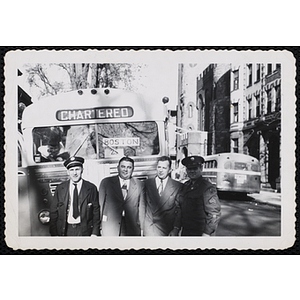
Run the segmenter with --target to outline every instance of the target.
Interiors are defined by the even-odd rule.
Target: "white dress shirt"
[[[73,195],[74,189],[75,187],[73,182],[71,181],[70,180],[69,190],[70,200],[70,204],[68,218],[67,222],[70,224],[79,224],[81,222],[80,215],[75,219],[74,220],[73,213]],[[82,178],[77,184],[78,196],[80,192],[81,191],[82,183]]]
[[[125,182],[127,187],[127,192],[129,190],[130,180],[130,179],[125,180],[120,177],[119,176],[120,185],[121,189],[124,184]]]
[[[156,175],[155,179],[157,190],[161,184],[161,182],[163,186],[162,187],[162,192],[165,188],[169,177],[168,176],[164,179],[162,180],[157,176]]]
[[[120,185],[122,192],[124,200],[127,198],[128,191],[129,189],[130,179],[125,180],[120,177],[119,176]],[[122,189],[122,188],[125,183],[127,188],[125,189],[127,190]]]

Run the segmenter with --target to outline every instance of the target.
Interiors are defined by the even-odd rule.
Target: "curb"
[[[279,207],[281,207],[281,201],[274,201],[268,202],[270,201],[264,201],[259,199],[253,198],[255,201],[260,203],[269,205]]]

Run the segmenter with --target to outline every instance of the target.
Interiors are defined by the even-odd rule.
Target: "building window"
[[[280,64],[276,64],[276,69],[278,72],[281,68],[281,64],[279,63]]]
[[[248,64],[248,86],[251,86],[252,84],[252,64]]]
[[[260,97],[259,93],[256,97],[256,117],[260,117],[260,112],[261,114],[260,109]]]
[[[194,105],[190,104],[188,106],[188,118],[192,118],[193,116],[193,106]]]
[[[272,64],[267,64],[267,75],[271,74],[272,72]]]
[[[203,97],[200,93],[197,100],[197,107],[196,107],[198,110],[203,108],[205,105],[203,98]]]
[[[234,103],[233,106],[233,122],[238,122],[238,103]]]
[[[238,139],[236,138],[237,139],[232,139],[233,143],[233,151],[234,153],[238,153]]]
[[[235,70],[237,71],[233,71],[233,90],[238,90],[239,88],[239,70]]]
[[[272,109],[272,89],[271,89],[267,91],[267,112],[268,114],[271,113]]]
[[[256,81],[257,83],[260,79],[260,64],[256,64]]]
[[[251,119],[253,117],[252,114],[252,98],[251,98],[247,100],[248,102],[248,119]]]
[[[281,107],[281,87],[280,85],[276,87],[275,88],[276,97],[275,106],[275,111],[280,111]]]

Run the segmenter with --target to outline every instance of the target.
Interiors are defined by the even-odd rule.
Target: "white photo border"
[[[6,52],[4,70],[5,78],[5,116],[4,121],[5,137],[5,240],[8,246],[15,250],[38,249],[68,249],[72,250],[79,249],[117,249],[122,250],[137,249],[163,249],[182,250],[207,249],[268,250],[273,249],[280,250],[292,247],[295,242],[296,230],[295,221],[296,204],[295,175],[295,155],[296,103],[295,90],[296,62],[292,52],[285,50],[252,51],[222,50],[179,50],[175,51],[167,50],[83,50],[64,50],[60,51],[50,50],[18,50]],[[78,63],[83,61],[94,62],[100,61],[115,62],[145,62],[153,60],[163,62],[167,61],[177,65],[181,63],[189,63],[203,61],[209,63],[233,62],[239,60],[250,62],[278,62],[282,64],[282,93],[289,103],[282,103],[281,125],[282,165],[281,174],[282,195],[281,228],[281,237],[228,237],[194,238],[188,237],[148,238],[142,237],[110,238],[106,237],[92,238],[22,237],[18,237],[18,211],[17,154],[16,141],[17,127],[17,95],[16,70],[20,64],[31,62],[67,62]]]

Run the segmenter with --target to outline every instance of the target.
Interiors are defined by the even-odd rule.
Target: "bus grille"
[[[49,184],[49,188],[52,195],[53,196],[54,196],[57,186],[62,182],[52,182],[50,183]]]

